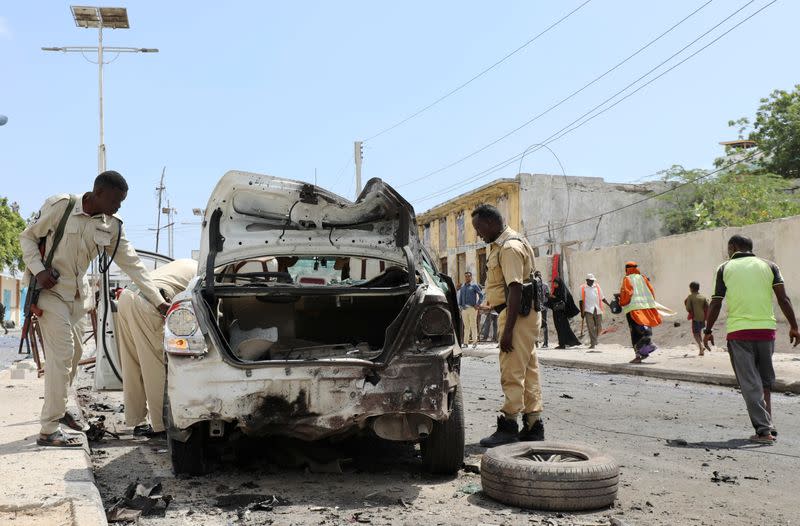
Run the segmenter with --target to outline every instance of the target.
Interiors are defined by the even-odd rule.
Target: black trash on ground
[[[116,501],[106,512],[108,522],[137,521],[140,516],[157,515],[164,515],[168,506],[173,499],[171,495],[163,495],[161,482],[154,481],[139,483],[138,479],[127,486],[124,496]],[[159,502],[163,502],[163,508],[158,506]]]
[[[105,428],[105,415],[100,415],[100,416],[88,419],[89,428],[86,432],[86,435],[89,442],[98,442],[106,435],[112,436],[113,438],[120,439],[119,435]]]
[[[721,483],[738,484],[737,477],[720,473],[717,471],[713,471],[713,475],[711,479],[712,482]]]

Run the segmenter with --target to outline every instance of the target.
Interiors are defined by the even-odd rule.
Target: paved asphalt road
[[[567,369],[548,368],[543,371],[547,439],[587,443],[614,456],[621,466],[621,483],[615,507],[581,515],[532,512],[494,503],[480,492],[474,493],[479,476],[461,471],[456,478],[432,478],[421,472],[414,450],[403,446],[361,448],[339,474],[315,474],[299,468],[278,467],[262,454],[243,466],[227,461],[211,476],[176,479],[170,474],[164,441],[135,440],[124,434],[121,440],[108,439],[94,447],[95,474],[106,505],[110,505],[133,479],[160,478],[165,492],[175,497],[164,515],[141,518],[140,525],[191,524],[457,524],[466,525],[489,524],[608,525],[612,516],[630,525],[741,525],[759,524],[798,525],[797,488],[800,481],[800,397],[776,395],[773,401],[780,441],[774,446],[755,446],[744,440],[752,433],[740,394],[734,389]],[[466,413],[468,464],[479,465],[482,450],[476,443],[491,430],[501,398],[495,357],[463,359],[463,376]],[[247,495],[275,495],[287,500],[270,510],[246,510]],[[93,394],[92,399],[118,405],[118,395]],[[714,473],[731,477],[731,482],[713,482]],[[226,495],[244,495],[241,502],[225,502]],[[112,424],[117,414],[104,413]],[[684,445],[669,444],[667,440],[682,440]]]

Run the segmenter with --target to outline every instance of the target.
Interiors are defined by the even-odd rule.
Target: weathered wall
[[[544,247],[552,241],[555,245],[572,242],[581,250],[627,243],[640,243],[654,239],[664,234],[660,219],[655,212],[663,204],[654,199],[633,206],[623,212],[561,228],[565,224],[593,216],[631,204],[665,188],[664,183],[626,184],[605,182],[602,178],[562,176],[522,173],[519,177],[523,228],[533,246]],[[547,231],[548,221],[552,230]]]
[[[701,292],[710,297],[713,292],[714,275],[718,265],[727,259],[727,240],[733,235],[739,233],[753,239],[755,255],[777,262],[781,268],[789,295],[796,308],[800,305],[800,215],[789,218],[744,227],[722,228],[660,238],[648,243],[621,245],[588,251],[565,249],[565,271],[572,291],[576,291],[588,272],[595,274],[605,294],[610,297],[618,291],[624,272],[624,263],[629,260],[637,261],[641,271],[651,279],[659,302],[679,312],[683,313],[683,300],[688,294],[688,283],[697,280],[701,286]],[[783,316],[776,311],[780,320]]]

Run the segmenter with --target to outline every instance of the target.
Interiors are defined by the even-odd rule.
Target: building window
[[[456,243],[458,247],[463,247],[465,244],[465,215],[462,210],[456,217],[456,232],[457,236]]]
[[[447,223],[446,219],[439,219],[439,251],[442,253],[446,253],[447,247]]]
[[[423,242],[424,246],[429,247],[431,247],[431,227],[430,223],[424,225],[423,230]]]
[[[439,268],[440,266],[439,271],[443,274],[448,275],[448,258],[446,257],[442,257],[441,259],[440,257]]]

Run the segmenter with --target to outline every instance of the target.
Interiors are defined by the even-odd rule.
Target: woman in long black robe
[[[569,319],[579,314],[580,312],[573,299],[571,294],[561,278],[557,277],[554,281],[553,288],[550,298],[550,306],[553,311],[553,318],[558,338],[558,349],[563,349],[567,347],[581,345],[581,341],[575,335],[570,326]],[[552,308],[561,306],[562,304],[564,308]]]

